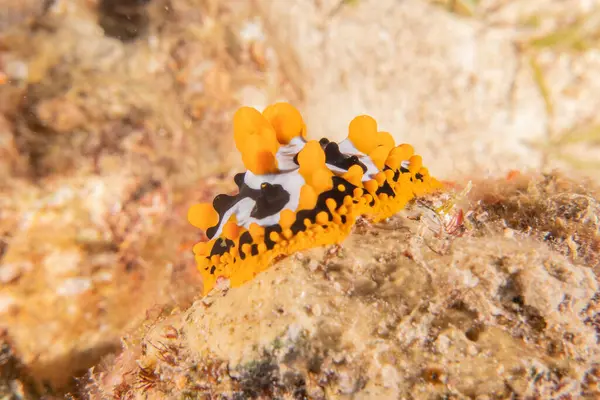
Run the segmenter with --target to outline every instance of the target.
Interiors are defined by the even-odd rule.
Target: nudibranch
[[[396,145],[390,133],[378,131],[376,120],[366,115],[355,117],[349,125],[348,137],[338,144],[327,139],[311,140],[306,139],[306,126],[300,113],[289,103],[277,103],[267,107],[262,113],[251,107],[242,107],[235,113],[233,122],[234,140],[247,171],[235,175],[234,180],[239,190],[235,195],[218,194],[212,203],[195,204],[189,209],[188,218],[191,224],[205,231],[208,241],[197,243],[193,249],[198,267],[203,277],[204,295],[211,290],[219,277],[228,278],[232,287],[239,286],[270,266],[275,259],[308,248],[339,243],[349,234],[358,216],[365,216],[376,222],[391,216],[403,208],[412,198],[441,189],[441,183],[431,176],[410,144]]]

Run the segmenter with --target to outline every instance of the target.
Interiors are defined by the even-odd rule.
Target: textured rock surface
[[[185,268],[184,258],[178,262],[164,255],[177,252],[177,243],[157,247],[153,228],[163,232],[167,225],[175,223],[166,211],[170,206],[161,188],[139,186],[136,179],[123,175],[62,179],[46,186],[44,191],[19,187],[20,198],[2,202],[3,228],[9,232],[0,267],[0,320],[11,335],[14,348],[38,382],[49,382],[56,388],[71,384],[71,377],[84,374],[88,368],[108,353],[118,350],[121,332],[143,320],[145,310],[157,303],[189,301],[199,290],[200,283],[192,266]],[[144,258],[153,259],[153,264],[147,264]],[[138,200],[131,200],[134,195],[140,196]]]
[[[597,360],[600,356],[598,316],[598,281],[591,266],[579,262],[535,237],[538,226],[532,225],[529,233],[502,227],[488,202],[473,210],[473,225],[463,236],[431,230],[440,227],[431,220],[432,212],[420,204],[379,225],[361,224],[341,246],[303,252],[283,260],[244,286],[213,292],[184,312],[179,311],[149,321],[149,328],[130,337],[131,347],[106,371],[95,375],[94,394],[162,395],[167,397],[224,395],[228,398],[272,397],[315,398],[462,398],[554,397],[567,396],[593,398],[599,394]],[[528,187],[548,187],[547,183],[522,181],[514,186],[502,184],[506,195],[501,204]]]
[[[26,399],[40,397],[35,387],[35,383],[22,364],[22,362],[16,354],[8,337],[6,331],[0,331],[0,398],[9,400],[16,399]]]
[[[550,0],[528,1],[485,0],[479,3],[472,18],[458,18],[441,8],[420,0],[396,0],[344,2],[326,0],[316,2],[294,1],[265,1],[259,3],[275,42],[287,44],[295,62],[294,74],[303,85],[305,100],[303,112],[310,130],[317,136],[343,137],[347,121],[355,115],[366,112],[374,116],[383,128],[393,133],[397,140],[416,144],[426,160],[435,160],[432,168],[445,177],[482,171],[493,175],[515,169],[576,165],[596,177],[598,147],[590,142],[591,137],[599,138],[597,116],[591,105],[599,90],[599,54],[594,36],[600,29],[597,4],[587,1],[555,2]],[[575,161],[585,147],[582,142],[589,143],[583,159]]]
[[[285,15],[286,20],[273,18],[277,33],[288,37],[300,54],[313,56],[299,58],[304,71],[310,77],[306,105],[309,126],[316,132],[342,136],[345,122],[354,115],[365,112],[373,115],[384,129],[392,130],[398,140],[414,143],[419,149],[428,149],[423,158],[436,160],[435,169],[450,175],[479,168],[500,169],[540,166],[540,160],[525,147],[523,140],[539,140],[544,134],[545,115],[543,101],[533,84],[521,85],[515,100],[511,98],[512,85],[517,77],[518,57],[512,44],[511,31],[489,28],[477,21],[457,19],[440,8],[419,0],[358,2],[355,7],[345,7],[328,20],[334,1],[324,2],[321,10],[309,2],[294,2],[293,12],[284,14],[281,9],[290,5],[275,1],[269,2],[268,15]],[[328,115],[333,108],[340,108],[335,116]],[[294,15],[310,16],[299,21]]]
[[[338,1],[153,0],[149,1],[82,0],[24,1],[0,0],[0,151],[0,325],[7,329],[12,347],[44,395],[62,398],[65,391],[75,392],[77,380],[102,357],[119,348],[119,337],[144,318],[144,311],[156,303],[168,303],[167,312],[149,311],[148,319],[117,358],[104,387],[120,382],[117,392],[133,388],[115,371],[133,372],[135,388],[144,389],[160,383],[161,368],[180,373],[191,365],[187,341],[160,353],[172,364],[161,362],[138,371],[133,363],[141,357],[143,331],[174,309],[174,322],[200,288],[189,250],[198,239],[184,218],[188,205],[232,189],[230,175],[240,167],[231,143],[230,114],[240,104],[260,107],[281,99],[294,102],[308,118],[310,135],[338,138],[346,133],[348,120],[357,113],[370,112],[400,140],[414,144],[436,176],[449,179],[467,171],[475,176],[529,166],[544,169],[559,165],[573,178],[583,172],[598,177],[598,60],[598,2],[586,0],[481,0],[465,18],[448,11],[450,4],[476,3],[463,1],[372,0]],[[544,184],[513,188],[519,192],[508,197],[506,186],[475,185],[492,221],[548,245],[551,259],[561,253],[577,266],[586,265],[599,274],[598,208],[584,187],[550,179]],[[280,378],[272,363],[258,360],[254,368],[237,375],[237,390],[252,392]],[[525,270],[514,278],[529,301],[554,307],[557,299],[538,299]],[[221,387],[210,380],[225,376],[226,364],[199,364],[208,389]],[[379,364],[384,381],[398,382],[402,391],[403,372],[386,359]],[[340,391],[364,384],[355,373],[336,374]],[[421,280],[411,282],[421,299],[422,270],[411,265],[397,268]],[[417,379],[444,380],[460,367],[450,367],[443,376],[434,368]],[[356,286],[367,293],[383,285],[358,275]],[[561,294],[574,283],[548,280],[552,292]],[[294,373],[286,375],[286,385],[302,386]],[[458,354],[451,336],[438,342]],[[567,337],[554,351],[579,345]],[[507,273],[490,266],[494,279],[506,279]],[[145,351],[152,353],[163,346],[150,340]],[[542,313],[547,324],[561,325],[555,317]],[[319,254],[313,254],[312,268],[320,271]],[[592,370],[583,381],[591,388],[595,378]],[[599,325],[591,306],[587,323]],[[352,276],[362,270],[346,266],[344,274]],[[180,391],[189,388],[183,378],[175,382]],[[507,359],[521,346],[506,347]],[[348,305],[359,301],[339,294]],[[544,376],[559,376],[561,370],[552,370]],[[343,363],[337,354],[329,363]],[[170,356],[182,363],[174,368]],[[256,381],[263,371],[269,379]],[[305,320],[307,330],[316,323]],[[474,368],[473,377],[485,373]]]

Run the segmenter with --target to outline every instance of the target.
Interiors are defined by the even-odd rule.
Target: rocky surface
[[[353,116],[366,112],[374,116],[382,128],[393,133],[397,140],[415,144],[426,160],[434,160],[432,168],[447,178],[476,172],[493,175],[515,169],[566,167],[579,169],[597,177],[598,145],[584,146],[597,141],[599,121],[592,105],[599,90],[599,56],[597,34],[600,30],[599,9],[594,1],[510,1],[502,0],[425,2],[420,0],[344,1],[329,0],[309,2],[299,0],[289,2],[273,1],[259,2],[269,32],[294,55],[294,75],[302,85],[305,98],[303,112],[307,117],[310,133],[338,138],[344,137],[346,124]],[[440,5],[477,4],[469,17],[458,17]]]
[[[600,394],[598,383],[599,368],[598,281],[592,266],[552,246],[552,240],[541,240],[534,235],[546,228],[533,224],[528,230],[507,228],[496,211],[518,197],[534,201],[542,187],[560,197],[570,192],[555,191],[555,183],[572,184],[555,175],[536,182],[524,179],[515,184],[500,183],[505,196],[494,203],[481,201],[455,230],[441,225],[429,207],[443,200],[433,199],[415,205],[380,225],[360,224],[342,246],[311,250],[290,256],[242,287],[218,290],[195,302],[188,310],[165,313],[148,321],[148,327],[127,339],[132,344],[108,369],[93,376],[89,386],[97,398],[109,395],[174,398],[348,398],[538,398],[594,398]],[[575,223],[576,217],[563,211],[553,215]],[[598,231],[588,245],[598,246],[600,238]],[[597,200],[590,200],[588,207],[598,207]],[[477,202],[477,194],[468,201]]]
[[[485,205],[495,230],[473,223],[476,234],[457,240],[460,253],[434,247],[441,259],[422,246],[414,224],[390,233],[404,249],[404,232],[415,238],[410,246],[433,258],[426,274],[422,262],[398,255],[397,269],[349,264],[334,271],[320,252],[306,254],[314,263],[291,259],[276,268],[296,273],[313,292],[333,287],[340,303],[316,308],[316,313],[340,314],[339,324],[353,319],[346,307],[356,307],[368,324],[389,313],[405,318],[415,299],[398,284],[405,301],[377,293],[410,270],[415,293],[431,292],[432,311],[416,310],[415,348],[428,349],[419,368],[434,362],[438,336],[431,322],[455,311],[490,327],[474,345],[490,350],[489,332],[500,329],[498,348],[524,337],[540,342],[505,347],[508,354],[517,349],[548,368],[566,351],[583,351],[579,342],[559,341],[557,333],[519,333],[517,326],[531,324],[519,295],[512,311],[500,310],[510,323],[486,320],[488,306],[505,307],[506,299],[473,300],[461,291],[455,299],[440,282],[453,272],[437,263],[452,262],[492,288],[511,274],[490,263],[493,242],[530,261],[542,280],[554,268],[539,261],[546,256],[577,276],[584,267],[599,272],[596,196],[577,183],[582,173],[598,179],[598,117],[594,107],[598,91],[598,9],[594,1],[419,0],[391,1],[314,1],[164,0],[138,1],[82,0],[22,1],[0,0],[0,115],[0,328],[6,328],[11,364],[19,363],[17,382],[35,382],[35,389],[49,398],[99,387],[107,393],[140,395],[158,385],[157,397],[189,390],[196,377],[181,378],[181,368],[153,359],[157,320],[170,319],[178,327],[174,346],[161,352],[187,368],[197,359],[202,390],[260,393],[274,381],[276,390],[293,387],[318,390],[310,379],[323,379],[333,396],[353,387],[404,392],[408,386],[469,394],[456,380],[460,373],[471,374],[474,389],[487,369],[468,371],[445,364],[427,374],[414,370],[412,383],[403,383],[403,368],[384,358],[377,362],[384,379],[372,370],[352,370],[360,362],[324,350],[328,343],[353,355],[359,350],[320,340],[318,318],[295,305],[302,324],[287,331],[265,331],[265,337],[315,344],[301,354],[321,354],[325,366],[314,374],[295,364],[290,373],[280,361],[288,350],[268,348],[264,359],[251,352],[234,361],[242,368],[225,377],[226,360],[240,345],[215,350],[215,341],[205,345],[180,319],[184,312],[208,330],[212,323],[201,315],[199,303],[186,312],[201,288],[189,250],[198,237],[185,220],[187,206],[233,188],[231,176],[241,166],[232,146],[230,120],[238,105],[262,106],[280,100],[292,101],[305,114],[310,136],[344,137],[350,117],[369,112],[400,141],[414,144],[436,177],[460,181],[484,175],[502,176],[507,170],[530,168],[537,172],[559,167],[574,180],[554,179],[514,188],[479,181],[472,192]],[[553,389],[555,380],[592,393],[595,373],[587,355],[567,362],[568,377],[552,370],[537,381]],[[581,322],[598,325],[593,308],[577,317],[568,308],[566,323],[584,339]],[[581,303],[589,292],[575,282],[546,279],[553,293],[575,290]],[[514,278],[527,300],[543,308],[529,285],[533,278],[523,270]],[[507,371],[519,394],[537,390],[527,374]],[[235,304],[233,291],[222,299],[213,296],[215,316]],[[483,251],[478,268],[456,254],[471,254],[478,245]],[[557,325],[549,300],[539,314],[549,327]],[[556,355],[540,356],[548,334],[556,343]],[[459,329],[448,339],[448,354],[458,355]],[[176,389],[160,380],[163,369],[177,374]],[[86,371],[100,362],[95,379],[99,386],[85,384]],[[386,276],[371,283],[360,268]],[[338,261],[374,256],[367,249]],[[367,325],[348,330],[354,338],[367,333]],[[356,233],[366,240],[387,227]],[[516,240],[502,236],[514,230],[527,236]],[[371,386],[387,380],[400,383],[380,389]],[[501,390],[494,379],[482,392]],[[384,299],[394,310],[374,309]],[[122,353],[120,338],[127,334],[130,339]],[[207,350],[223,359],[207,362]],[[397,343],[403,355],[411,345]],[[254,358],[256,369],[242,367]],[[419,332],[437,339],[431,344]],[[347,292],[356,286],[367,293]],[[398,338],[400,326],[389,331]],[[270,379],[257,381],[263,371]],[[124,380],[119,372],[134,374]]]
[[[3,330],[0,333],[0,398],[8,400],[26,399],[39,397],[39,393],[36,388],[35,382],[32,378],[19,357],[15,352],[7,332]]]
[[[52,1],[44,12],[31,1],[3,16],[0,28],[0,326],[8,330],[12,345],[45,393],[59,395],[74,388],[77,379],[106,355],[118,350],[122,333],[145,318],[145,310],[157,304],[187,304],[198,292],[201,284],[188,251],[195,234],[185,219],[188,200],[203,198],[224,185],[214,176],[229,171],[230,136],[221,136],[230,124],[230,112],[236,108],[235,91],[250,81],[260,87],[262,73],[249,58],[236,59],[227,48],[226,39],[240,52],[248,51],[237,32],[232,34],[228,25],[237,26],[248,17],[242,8],[235,15],[226,8],[181,1],[169,8],[167,2],[131,2],[124,9],[104,1]],[[138,15],[119,32],[116,22],[129,16]]]

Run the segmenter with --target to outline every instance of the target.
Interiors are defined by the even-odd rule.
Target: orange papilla
[[[275,154],[280,146],[274,129],[266,118],[257,110],[250,107],[241,107],[234,115],[233,121],[234,139],[238,151],[243,152],[247,143],[252,142],[259,141],[263,142],[264,147]]]
[[[421,156],[417,155],[413,155],[409,160],[409,166],[408,168],[411,174],[416,174],[421,169],[422,165],[422,160]]]
[[[306,133],[306,127],[302,117],[298,110],[289,103],[277,103],[267,107],[263,112],[263,116],[270,122],[275,131],[278,142],[282,144],[288,144],[293,138],[298,136],[305,137]]]
[[[397,155],[390,153],[385,162],[385,164],[393,170],[398,170],[400,167],[403,160],[402,158]]]
[[[320,211],[316,216],[316,222],[321,225],[327,224],[328,220],[329,222],[329,217],[327,213],[324,211]]]
[[[277,164],[275,156],[280,146],[275,130],[268,120],[259,112],[255,109],[250,107],[242,107],[235,113],[233,122],[234,134],[234,139],[237,149],[241,153],[243,162],[247,169],[256,174],[272,173],[277,171]]]
[[[253,241],[257,242],[261,241],[264,237],[265,230],[264,227],[256,223],[251,223],[249,227],[249,232],[252,237]]]
[[[276,243],[277,242],[280,240],[280,234],[278,232],[272,231],[269,235],[269,239]]]
[[[386,169],[384,172],[387,180],[390,182],[392,182],[394,178],[395,174],[395,170],[393,169]]]
[[[385,146],[381,145],[372,150],[368,155],[379,170],[383,170],[390,151],[390,149]]]
[[[336,210],[337,208],[337,202],[332,198],[328,198],[325,203],[326,203],[327,208],[332,212]]]
[[[372,179],[365,182],[364,181],[364,186],[367,191],[371,193],[375,193],[377,190],[379,186],[376,180]]]
[[[300,195],[298,209],[301,210],[306,210],[314,208],[316,206],[318,199],[318,194],[312,186],[308,185],[303,185],[300,191]]]
[[[374,178],[379,186],[383,186],[386,181],[386,176],[385,172],[381,171],[382,172],[378,172],[374,177]]]
[[[352,165],[348,170],[348,171],[343,174],[342,173],[342,178],[349,182],[350,183],[355,186],[360,187],[362,186],[362,179],[364,172],[361,166],[359,165]]]
[[[218,224],[219,219],[219,215],[210,203],[199,203],[201,204],[196,204],[190,207],[187,217],[189,222],[194,226],[205,231],[209,228],[214,226]]]
[[[225,238],[232,240],[234,240],[238,238],[243,228],[237,225],[238,224],[232,221],[228,221],[223,227],[223,233],[222,233]]]
[[[296,219],[296,214],[293,210],[285,209],[281,211],[279,225],[284,229],[290,228],[295,221]]]
[[[377,137],[377,142],[378,146],[382,146],[386,148],[389,153],[395,146],[395,142],[392,135],[388,132],[380,131],[382,132],[378,132]]]
[[[377,147],[378,144],[376,139],[377,135],[377,122],[371,117],[366,115],[362,115],[355,118],[350,122],[348,138],[356,148],[364,154],[368,154]]]
[[[312,175],[308,181],[309,184],[314,188],[315,192],[319,194],[324,192],[333,188],[333,179],[332,181],[333,173],[327,168],[322,168],[314,171]]]
[[[278,166],[275,154],[268,149],[261,141],[252,141],[247,143],[244,150],[242,153],[242,160],[247,169],[256,175],[270,174],[278,172]]]
[[[316,193],[319,194],[332,188],[332,179],[333,174],[327,167],[325,163],[326,157],[321,145],[316,141],[309,141],[300,152],[298,155],[299,171],[302,176],[308,185],[312,186]]]
[[[212,247],[213,243],[209,241],[210,242],[200,242],[196,243],[193,247],[193,251],[195,255],[203,256],[207,256],[209,254]]]
[[[318,141],[312,140],[305,145],[298,155],[299,171],[302,176],[306,179],[316,170],[322,168],[327,168],[325,163],[326,159],[325,154],[321,146]]]
[[[390,152],[390,157],[393,157],[398,158],[402,161],[411,159],[409,158],[414,155],[414,147],[409,144],[401,144],[401,145],[394,147]]]

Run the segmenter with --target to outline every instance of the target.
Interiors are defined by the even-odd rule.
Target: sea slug
[[[242,107],[234,115],[233,127],[235,144],[248,171],[235,175],[234,180],[239,189],[236,195],[218,194],[212,203],[195,204],[189,209],[188,218],[191,224],[205,231],[208,241],[197,243],[193,249],[198,267],[203,277],[204,295],[211,290],[219,277],[228,278],[232,287],[239,286],[270,266],[274,259],[308,248],[339,243],[349,234],[358,216],[365,216],[377,222],[399,212],[412,198],[440,189],[441,185],[422,164],[422,160],[408,143],[397,146],[389,133],[378,131],[376,120],[366,115],[355,117],[350,123],[348,137],[338,144],[327,139],[307,140],[305,124],[299,112],[288,103],[276,103],[268,107],[261,113],[254,108]]]

